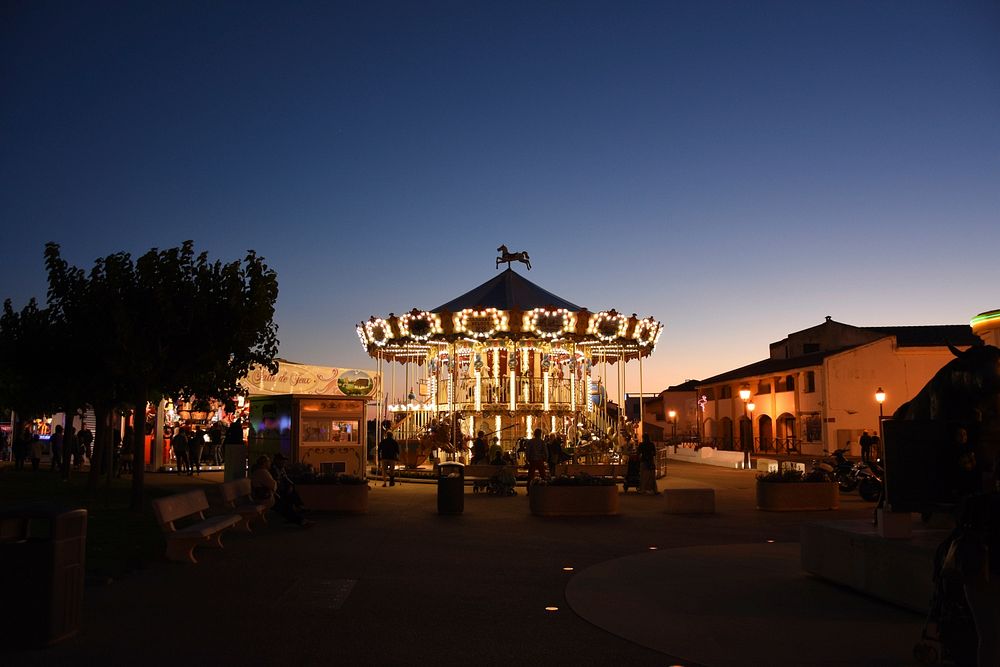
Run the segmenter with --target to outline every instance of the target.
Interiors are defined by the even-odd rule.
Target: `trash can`
[[[87,514],[85,509],[69,509],[47,505],[30,505],[3,509],[0,513],[0,563],[4,564],[0,579],[6,598],[19,604],[18,612],[7,615],[5,635],[12,646],[39,648],[73,636],[79,629],[82,612]]]
[[[459,462],[443,462],[438,465],[437,505],[439,514],[454,515],[464,513],[464,465]]]

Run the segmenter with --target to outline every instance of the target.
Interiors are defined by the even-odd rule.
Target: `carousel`
[[[402,315],[374,316],[357,326],[357,333],[368,354],[376,360],[383,387],[378,393],[378,438],[390,427],[403,447],[404,464],[412,468],[428,460],[466,455],[469,441],[481,430],[507,453],[514,453],[520,440],[531,436],[535,429],[561,436],[574,451],[596,457],[641,434],[607,398],[608,370],[617,376],[618,406],[622,406],[627,362],[637,361],[641,394],[642,360],[654,351],[663,326],[651,317],[626,316],[613,310],[592,312],[539,287],[510,268],[510,262],[521,261],[530,269],[526,252],[510,254],[502,245],[496,267],[507,262],[507,268],[489,281],[432,310],[414,309]]]

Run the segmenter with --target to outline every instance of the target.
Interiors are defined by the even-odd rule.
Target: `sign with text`
[[[241,382],[250,396],[261,395],[302,394],[336,396],[365,397],[373,396],[377,390],[378,374],[371,371],[318,366],[279,361],[278,371],[274,374],[262,367],[254,367],[251,371]]]

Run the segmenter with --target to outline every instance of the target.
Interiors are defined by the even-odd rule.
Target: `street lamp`
[[[744,469],[750,469],[750,450],[752,447],[752,442],[748,445],[745,432],[741,421],[741,448],[744,453]],[[751,394],[750,389],[748,385],[743,385],[739,391],[739,396],[744,404],[744,420],[748,420],[748,405]],[[752,425],[751,432],[752,434]]]
[[[875,399],[879,406],[879,442],[878,446],[880,450],[884,446],[882,441],[883,439],[883,404],[886,398],[886,394],[882,387],[878,387],[875,394]],[[879,452],[875,452],[876,459],[879,459]]]
[[[668,411],[668,416],[671,422],[672,428],[672,434],[671,441],[674,442],[676,438],[676,420],[677,414],[676,410],[672,409]]]

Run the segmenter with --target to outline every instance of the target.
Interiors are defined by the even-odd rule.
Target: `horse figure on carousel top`
[[[523,251],[514,253],[510,253],[505,245],[501,245],[496,251],[501,253],[501,256],[496,259],[496,267],[498,270],[500,262],[501,263],[507,262],[509,270],[511,262],[518,261],[524,263],[529,271],[531,268],[530,259],[527,252]]]

